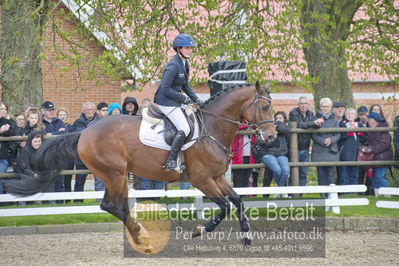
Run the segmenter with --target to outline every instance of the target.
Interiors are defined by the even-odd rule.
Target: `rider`
[[[183,104],[190,104],[195,103],[202,107],[203,103],[196,95],[191,88],[188,81],[189,71],[189,65],[187,60],[191,57],[193,49],[195,45],[193,38],[189,35],[185,34],[178,34],[173,41],[173,48],[177,53],[165,67],[160,85],[155,95],[154,102],[158,104],[160,109],[170,120],[174,124],[178,131],[178,132],[174,138],[171,149],[164,167],[166,171],[179,170],[177,163],[177,156],[186,138],[190,132],[189,125],[180,107]],[[182,89],[188,96],[188,97],[182,94]]]

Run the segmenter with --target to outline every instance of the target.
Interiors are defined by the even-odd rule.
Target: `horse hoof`
[[[202,228],[204,228],[200,225],[198,225],[194,230],[192,233],[192,237],[196,237],[202,234]]]
[[[245,245],[251,245],[251,241],[252,243],[251,239],[250,239],[246,237],[243,239],[244,246]]]
[[[144,249],[144,253],[149,254],[151,254],[153,249],[153,247],[151,246],[149,246]]]

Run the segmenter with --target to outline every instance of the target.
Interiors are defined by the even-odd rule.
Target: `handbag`
[[[361,145],[358,152],[357,159],[359,161],[373,161],[374,159],[374,154],[370,146],[366,145]]]

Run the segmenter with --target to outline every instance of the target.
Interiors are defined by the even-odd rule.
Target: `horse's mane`
[[[222,98],[221,96],[226,94],[237,89],[242,89],[240,88],[254,86],[253,84],[241,84],[239,85],[232,85],[223,89],[219,91],[204,102],[204,105],[207,106],[211,103],[214,102],[219,99]],[[270,93],[267,87],[263,87],[264,90],[268,93]]]

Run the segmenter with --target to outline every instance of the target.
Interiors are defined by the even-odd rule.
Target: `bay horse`
[[[139,139],[139,130],[142,117],[122,115],[104,118],[82,131],[58,136],[45,141],[39,149],[35,161],[39,176],[15,181],[7,184],[9,193],[29,195],[44,191],[65,167],[66,159],[78,156],[90,171],[104,182],[105,192],[100,208],[121,219],[136,243],[144,246],[148,245],[148,241],[142,240],[146,232],[143,226],[132,217],[129,211],[127,173],[131,172],[146,179],[173,182],[179,179],[180,174],[176,172],[166,172],[163,167],[168,151],[150,147],[141,143]],[[223,90],[219,95],[213,96],[205,102],[205,106],[199,111],[202,115],[202,132],[194,145],[184,151],[187,177],[193,186],[201,191],[221,208],[220,212],[205,224],[205,231],[212,232],[230,211],[229,199],[237,208],[241,232],[249,232],[250,228],[247,218],[243,212],[243,202],[224,177],[230,163],[231,155],[229,148],[236,133],[238,125],[246,121],[251,129],[256,130],[261,139],[266,142],[276,138],[276,131],[273,121],[271,97],[267,88],[261,87],[257,81],[255,85],[243,85]],[[193,233],[193,237],[200,234],[197,227]],[[251,239],[246,239],[249,245]]]

